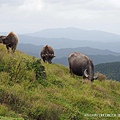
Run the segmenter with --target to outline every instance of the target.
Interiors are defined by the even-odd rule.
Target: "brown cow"
[[[40,55],[44,62],[52,63],[52,61],[51,61],[55,56],[54,55],[54,51],[52,47],[47,45],[45,46],[44,46],[40,54]]]
[[[5,44],[8,51],[9,53],[9,48],[11,48],[13,53],[15,52],[18,42],[18,38],[16,34],[12,32],[11,32],[6,36],[0,36],[0,43],[1,43]]]

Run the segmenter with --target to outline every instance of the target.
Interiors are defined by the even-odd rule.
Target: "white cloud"
[[[40,30],[45,28],[60,27],[77,27],[85,29],[98,29],[113,32],[120,33],[117,29],[120,29],[120,4],[119,0],[68,0],[19,0],[0,0],[0,15],[1,13],[0,20],[0,25],[4,28],[0,30],[2,31],[3,29],[8,31],[12,28],[13,28],[18,31],[25,32],[31,32]]]
[[[3,5],[12,6],[18,6],[23,4],[24,0],[0,0],[0,6],[5,6]]]
[[[26,10],[29,11],[40,11],[42,9],[43,5],[43,4],[42,0],[25,0],[23,5],[19,7],[22,9],[26,11]]]

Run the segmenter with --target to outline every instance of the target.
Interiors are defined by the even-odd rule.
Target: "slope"
[[[87,82],[83,82],[82,78],[77,76],[72,77],[69,73],[68,68],[58,64],[47,64],[31,56],[29,56],[19,51],[16,51],[15,54],[7,53],[5,47],[2,45],[0,45],[0,65],[3,67],[0,71],[0,116],[6,117],[10,117],[18,119],[41,120],[45,119],[46,120],[68,120],[72,119],[77,120],[87,120],[100,119],[104,120],[109,119],[107,120],[119,119],[120,103],[120,83],[115,81],[111,81],[105,80],[101,82],[99,80],[92,83]],[[44,68],[45,66],[45,72]]]

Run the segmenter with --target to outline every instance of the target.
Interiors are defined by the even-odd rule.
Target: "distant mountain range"
[[[94,30],[85,30],[77,28],[58,28],[54,29],[46,29],[38,32],[25,34],[19,35],[19,42],[22,43],[38,45],[46,45],[46,44],[50,45],[55,49],[68,48],[85,47],[89,47],[99,49],[108,49],[112,51],[119,52],[120,52],[119,46],[120,44],[120,35],[115,34],[102,31]]]
[[[67,38],[75,40],[81,40],[85,41],[83,40],[93,41],[97,41],[112,42],[120,42],[120,35],[115,34],[101,31],[95,30],[85,30],[77,28],[71,27],[67,28],[61,28],[47,29],[37,32],[29,34],[28,35],[36,37],[51,38]]]

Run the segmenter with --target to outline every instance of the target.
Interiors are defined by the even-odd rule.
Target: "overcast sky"
[[[115,33],[120,35],[120,0],[0,0],[0,32],[6,32],[13,31],[17,33],[26,33],[39,31],[44,29],[53,28],[58,28],[75,27],[83,29],[92,30],[100,30]]]

